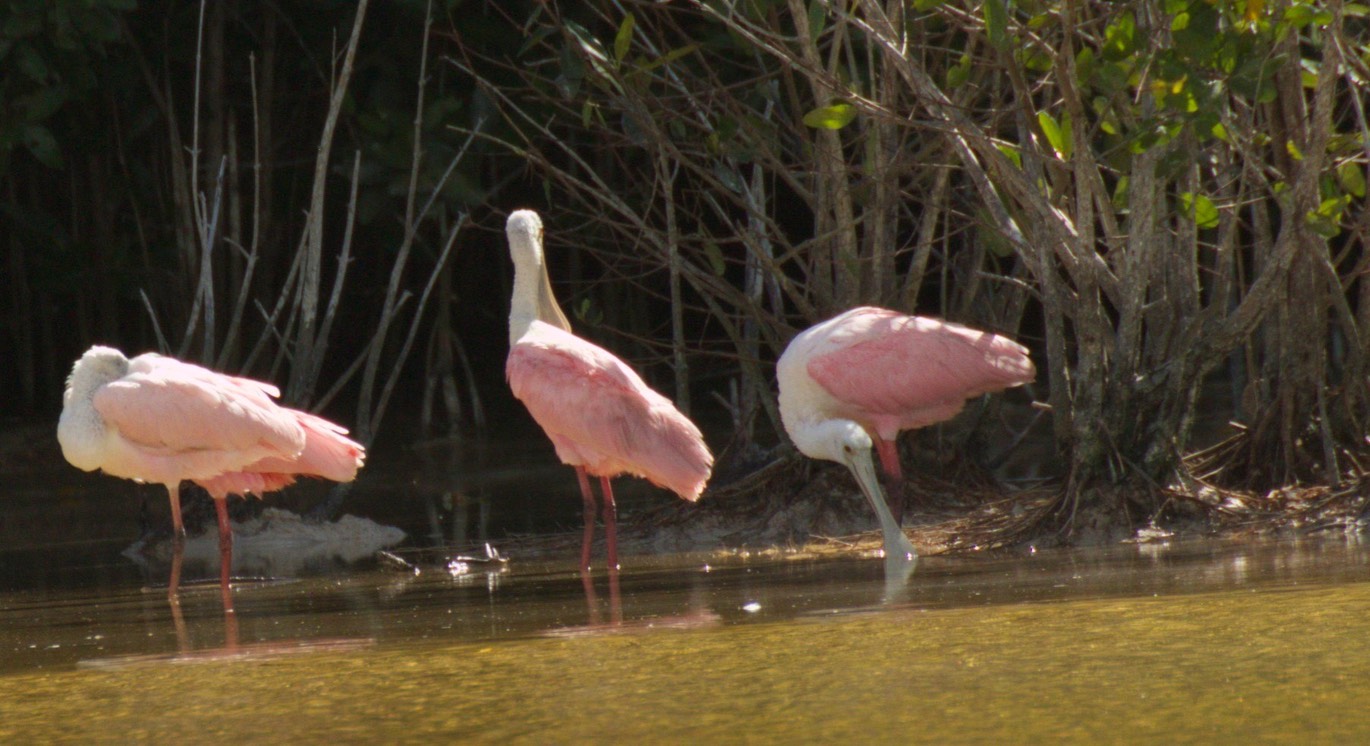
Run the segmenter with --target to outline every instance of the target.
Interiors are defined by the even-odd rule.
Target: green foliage
[[[948,90],[956,90],[965,84],[969,79],[972,66],[972,58],[967,54],[963,54],[955,65],[948,67],[946,77],[945,83]]]
[[[998,49],[1006,49],[1010,42],[1007,29],[1008,19],[1007,0],[982,0],[982,10],[987,36],[991,44]]]
[[[805,125],[811,128],[820,129],[839,130],[845,127],[855,120],[857,116],[857,112],[854,106],[844,103],[837,103],[811,110],[804,115],[802,120]]]
[[[1042,111],[1037,114],[1039,124],[1051,147],[1061,160],[1068,160],[1071,156],[1073,139],[1072,134],[1072,123],[1068,114],[1064,115],[1059,123],[1047,111]]]
[[[1340,186],[1348,195],[1360,199],[1366,198],[1366,180],[1363,166],[1353,161],[1348,161],[1341,164],[1336,171],[1338,181]]]
[[[614,57],[615,61],[621,63],[625,58],[631,47],[635,22],[635,18],[632,13],[628,13],[621,24],[614,40]]]
[[[51,119],[67,105],[82,102],[95,91],[99,66],[109,47],[122,41],[121,17],[136,8],[136,0],[13,0],[0,4],[0,68],[6,71],[0,78],[0,174],[4,173],[13,151],[18,147],[49,168],[60,168],[64,160],[58,136],[52,130]]]
[[[1200,227],[1205,229],[1214,228],[1219,224],[1219,212],[1213,201],[1208,197],[1202,194],[1195,194],[1188,192],[1184,192],[1179,195],[1181,204],[1181,213]]]

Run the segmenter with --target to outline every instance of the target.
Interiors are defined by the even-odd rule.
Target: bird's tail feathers
[[[683,499],[694,503],[700,498],[711,476],[713,457],[704,442],[697,428],[682,414],[672,408],[666,417],[680,420],[675,426],[658,428],[655,433],[660,442],[654,451],[665,456],[654,465],[654,474],[648,479],[661,487],[672,490]]]
[[[334,481],[345,482],[353,480],[358,470],[364,463],[365,448],[344,435],[347,430],[327,420],[301,412],[299,422],[306,432],[305,447],[296,460],[298,465],[297,473],[319,476]]]

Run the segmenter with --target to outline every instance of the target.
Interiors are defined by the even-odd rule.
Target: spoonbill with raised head
[[[616,509],[610,479],[624,473],[642,477],[690,502],[698,500],[711,474],[713,459],[697,427],[667,399],[653,390],[617,356],[574,335],[552,292],[544,260],[542,223],[536,212],[519,209],[507,218],[506,231],[515,271],[509,330],[510,350],[506,366],[507,379],[514,394],[551,439],[561,462],[574,467],[585,506],[581,567],[589,568],[594,530],[596,502],[588,476],[600,477],[608,568],[617,568]]]

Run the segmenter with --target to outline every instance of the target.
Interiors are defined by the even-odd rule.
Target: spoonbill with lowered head
[[[589,568],[597,504],[588,477],[599,476],[602,489],[608,568],[617,568],[616,509],[610,479],[624,473],[640,476],[692,502],[699,498],[711,473],[713,459],[697,427],[666,398],[649,388],[633,370],[608,351],[574,335],[552,292],[544,261],[542,221],[535,212],[521,209],[508,216],[506,232],[515,269],[510,318],[510,351],[506,366],[507,379],[514,394],[551,439],[562,462],[575,468],[584,504],[585,516],[581,568]]]
[[[902,474],[894,441],[899,432],[945,421],[960,412],[967,399],[1033,381],[1036,371],[1024,347],[1005,337],[948,322],[872,307],[857,307],[810,328],[794,338],[778,361],[779,407],[784,427],[799,450],[808,457],[843,463],[853,474],[881,522],[886,556],[916,553],[899,526],[903,500],[895,498],[893,515],[879,485],[870,452],[874,445],[894,489],[902,493]]]

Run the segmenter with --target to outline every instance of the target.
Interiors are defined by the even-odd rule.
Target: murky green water
[[[707,563],[706,558],[638,559],[618,579],[514,562],[505,572],[453,576],[433,565],[418,576],[366,569],[287,582],[242,584],[234,591],[237,614],[225,619],[216,588],[190,589],[175,610],[162,594],[133,583],[91,591],[29,590],[0,594],[0,742],[454,742],[581,743],[613,741],[676,743],[1075,741],[1080,742],[1364,742],[1370,732],[1363,704],[1370,692],[1370,551],[1353,540],[1335,539],[1250,545],[1206,542],[1008,557],[923,559],[905,584],[887,584],[879,560]]]

